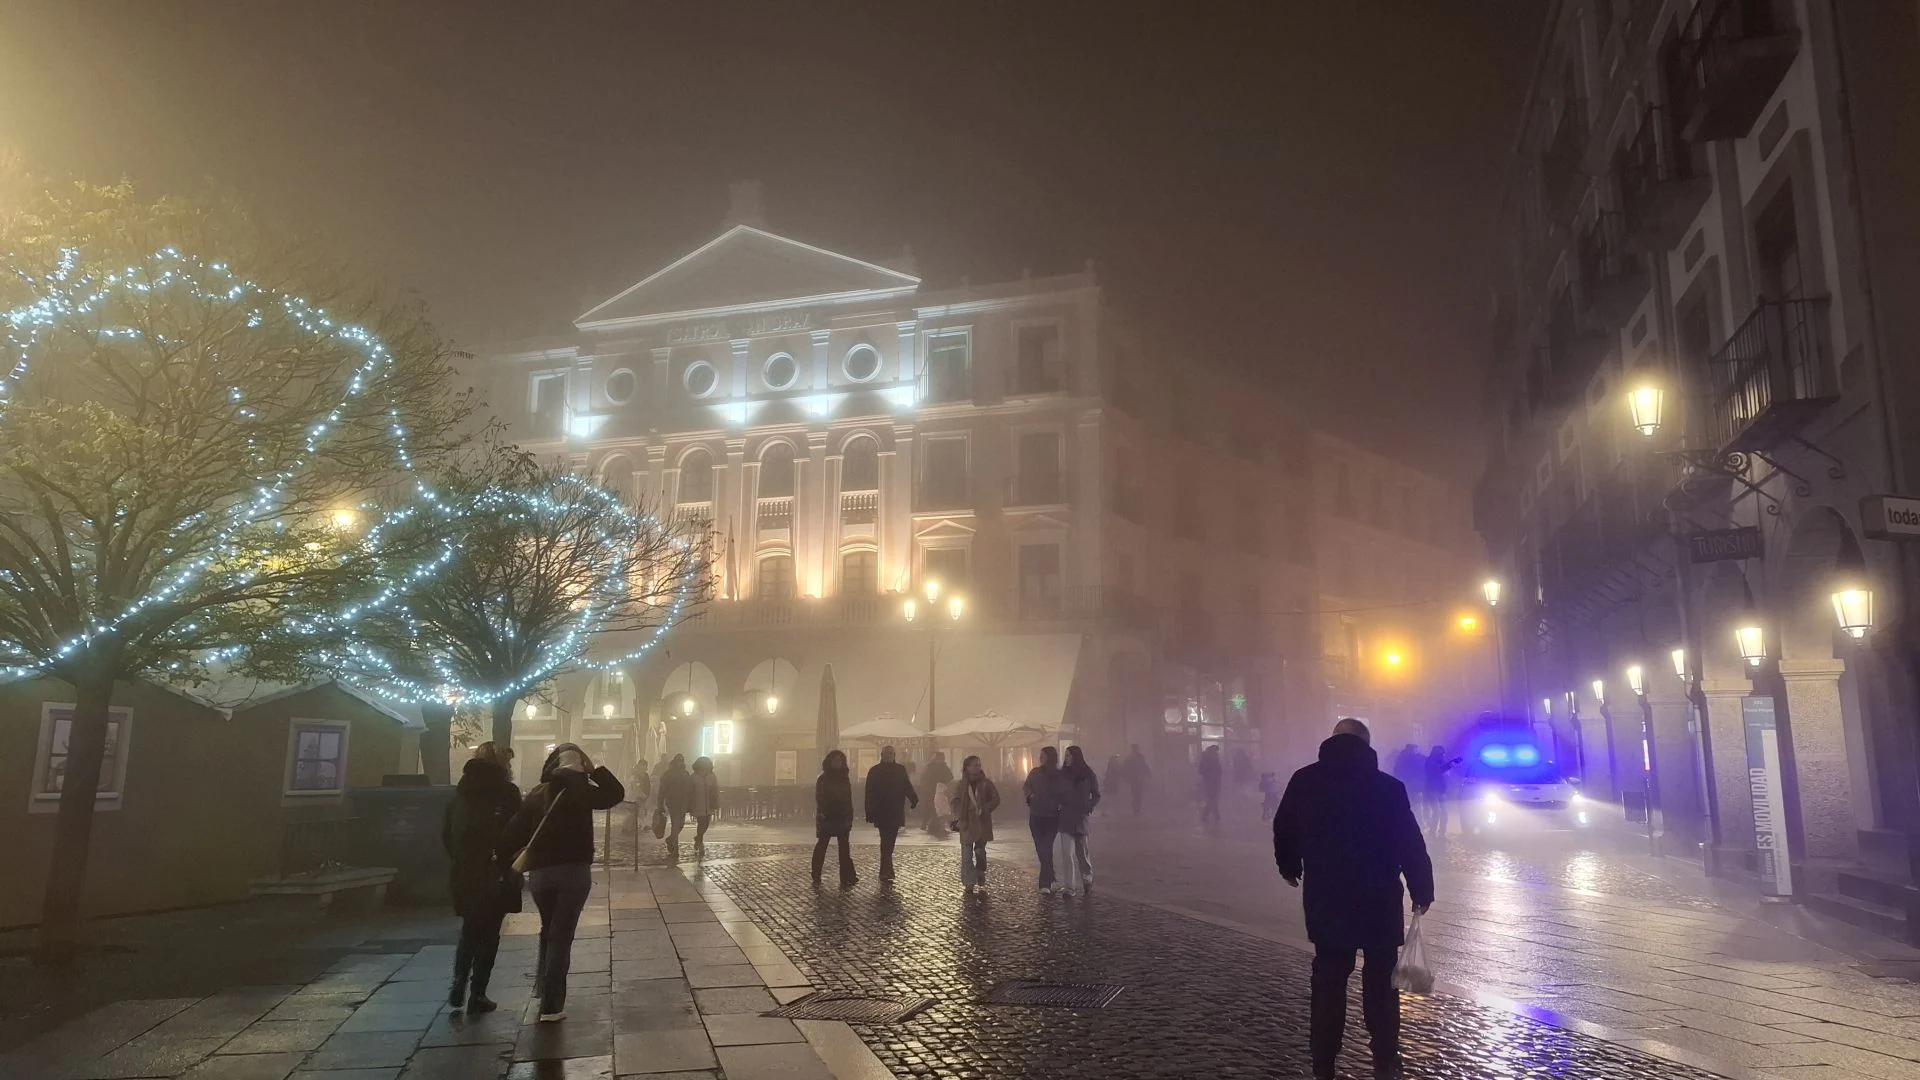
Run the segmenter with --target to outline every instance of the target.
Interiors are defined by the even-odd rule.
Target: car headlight
[[[1482,793],[1481,799],[1482,803],[1490,807],[1500,805],[1504,801],[1499,792],[1492,790],[1487,790]]]
[[[1569,805],[1576,808],[1582,807],[1586,799],[1578,792],[1573,792],[1569,798]]]

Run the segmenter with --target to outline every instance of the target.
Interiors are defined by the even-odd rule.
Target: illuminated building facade
[[[1312,595],[1306,435],[1278,404],[1151,356],[1108,308],[1092,272],[934,290],[909,273],[740,224],[577,318],[573,335],[487,357],[496,406],[528,449],[573,462],[634,499],[712,531],[715,598],[660,649],[623,671],[560,679],[519,726],[523,762],[565,735],[621,764],[663,753],[712,754],[725,785],[808,782],[818,769],[821,683],[831,665],[841,729],[885,715],[939,728],[988,713],[1064,730],[1100,761],[1136,742],[1168,761],[1217,740],[1261,755],[1290,715],[1311,716],[1316,682],[1306,604]],[[858,765],[877,745],[847,740]]]

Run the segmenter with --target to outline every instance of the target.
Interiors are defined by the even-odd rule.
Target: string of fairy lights
[[[663,616],[625,653],[590,661],[583,655],[629,601],[639,567],[632,565],[631,539],[661,522],[624,506],[614,494],[580,477],[565,476],[538,492],[490,486],[462,500],[444,498],[415,470],[403,416],[390,399],[386,413],[395,467],[412,480],[410,504],[384,509],[356,542],[363,554],[379,557],[386,539],[420,513],[437,515],[443,536],[417,561],[388,575],[378,593],[339,610],[291,617],[292,629],[317,643],[312,655],[335,675],[392,702],[457,706],[519,695],[570,664],[605,670],[636,661],[655,647],[686,609],[698,572],[690,558],[667,591]],[[103,342],[135,344],[150,334],[139,326],[111,324],[111,303],[120,296],[176,290],[191,302],[243,310],[247,328],[260,328],[276,312],[311,339],[338,342],[356,354],[330,409],[304,432],[300,450],[287,461],[273,466],[258,446],[251,452],[261,475],[252,493],[228,506],[196,553],[115,610],[90,612],[84,628],[41,654],[18,642],[0,642],[0,675],[38,675],[157,605],[177,600],[225,566],[239,584],[253,575],[246,545],[257,528],[288,529],[283,510],[289,491],[362,398],[381,387],[395,360],[385,344],[365,327],[340,322],[304,299],[240,278],[225,263],[207,262],[168,246],[138,265],[107,273],[86,271],[78,249],[62,250],[52,270],[38,276],[15,270],[34,298],[3,316],[13,366],[0,380],[0,424],[7,423],[36,357],[53,333],[77,325]],[[462,555],[462,528],[490,515],[510,521],[568,512],[594,500],[595,541],[606,545],[604,570],[582,588],[573,616],[522,671],[497,685],[473,684],[460,675],[450,653],[415,616],[408,601],[453,566]],[[397,617],[410,657],[397,657],[360,630],[372,615]],[[227,392],[237,421],[258,419],[242,386]],[[202,665],[232,660],[245,650],[237,645],[200,652]],[[175,536],[208,524],[205,514],[175,524]],[[690,541],[668,532],[668,542],[691,555]],[[423,659],[431,678],[410,677]],[[199,628],[190,621],[174,629],[186,635]],[[65,550],[83,552],[87,544],[73,541]]]

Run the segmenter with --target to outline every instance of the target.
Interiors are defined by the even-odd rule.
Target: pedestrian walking
[[[898,834],[905,824],[908,807],[918,808],[920,800],[906,767],[895,760],[895,747],[886,746],[881,749],[881,761],[871,767],[865,778],[863,801],[866,821],[877,828],[880,840],[880,863],[879,878],[882,885],[890,884],[895,878],[893,855]]]
[[[1151,777],[1151,770],[1138,744],[1132,744],[1129,755],[1125,763],[1125,775],[1130,796],[1133,816],[1137,818],[1141,813],[1144,794]]]
[[[821,774],[816,782],[816,844],[813,854],[811,868],[812,884],[817,887],[821,884],[824,859],[830,842],[838,840],[840,887],[849,888],[856,884],[858,879],[849,849],[849,835],[853,820],[852,790],[847,757],[842,751],[834,749],[823,758]]]
[[[477,746],[467,762],[443,817],[442,842],[451,860],[450,883],[455,911],[462,921],[448,1001],[449,1009],[480,1013],[491,1012],[499,1006],[487,997],[489,979],[496,960],[504,915],[522,910],[523,877],[510,867],[514,852],[501,850],[506,827],[520,808],[521,794],[509,778],[512,751],[500,749],[493,741]]]
[[[523,852],[517,861],[526,867],[529,888],[541,917],[535,984],[540,1023],[564,1020],[571,951],[578,922],[591,888],[591,865],[595,854],[593,812],[617,806],[625,797],[624,787],[608,769],[597,767],[575,743],[561,743],[550,754],[541,770],[541,783],[528,796],[507,827],[502,849]]]
[[[1198,765],[1198,770],[1202,802],[1201,823],[1218,822],[1221,816],[1219,806],[1223,776],[1223,766],[1220,746],[1216,744],[1206,748],[1202,753]]]
[[[1448,760],[1444,746],[1434,745],[1424,763],[1423,802],[1427,817],[1427,826],[1437,838],[1445,839],[1449,828],[1448,773],[1462,763],[1458,756]]]
[[[1030,831],[1039,861],[1039,891],[1043,894],[1053,894],[1056,875],[1053,846],[1060,827],[1061,802],[1059,782],[1059,760],[1057,748],[1048,746],[1041,749],[1041,762],[1028,773],[1023,788],[1025,801],[1028,808]]]
[[[1281,790],[1275,772],[1262,772],[1259,787],[1262,794],[1262,821],[1266,822],[1271,820],[1277,811],[1281,795]]]
[[[1060,802],[1059,832],[1062,852],[1068,858],[1061,865],[1065,891],[1070,893],[1077,887],[1083,894],[1091,892],[1093,878],[1089,849],[1090,819],[1102,796],[1099,780],[1080,747],[1071,745],[1067,750],[1065,763],[1060,770]]]
[[[693,782],[683,754],[674,754],[661,773],[657,786],[658,804],[666,812],[668,829],[666,844],[670,861],[677,862],[679,858],[679,841],[693,797]]]
[[[1312,963],[1309,1038],[1313,1076],[1333,1079],[1345,1023],[1348,984],[1359,952],[1365,959],[1362,980],[1363,1011],[1377,1080],[1400,1078],[1400,999],[1392,980],[1404,929],[1402,877],[1416,913],[1423,913],[1434,901],[1434,871],[1404,784],[1380,770],[1364,723],[1347,717],[1319,747],[1318,761],[1297,771],[1289,781],[1274,821],[1275,860],[1288,885],[1304,887],[1303,903],[1308,936],[1316,951]]]
[[[1232,761],[1232,780],[1235,785],[1252,785],[1256,779],[1256,772],[1252,759],[1244,748],[1236,748]]]
[[[986,774],[979,756],[969,756],[963,761],[962,776],[951,793],[950,803],[952,827],[959,834],[961,854],[961,880],[964,890],[973,894],[984,894],[986,881],[986,846],[993,838],[992,814],[1000,806],[1000,796],[996,785]]]
[[[939,801],[941,789],[945,786],[948,799],[953,795],[954,774],[947,763],[943,752],[934,751],[921,777],[921,786],[927,795],[924,825],[927,832],[938,838],[945,838],[946,832],[939,810],[943,804]]]
[[[1402,781],[1411,796],[1424,791],[1424,776],[1425,756],[1414,743],[1406,743],[1395,756],[1392,771],[1393,775]]]
[[[696,859],[704,859],[704,839],[713,816],[719,808],[720,792],[712,761],[709,757],[701,756],[694,761],[688,781],[687,814],[693,818],[696,828],[694,851]]]

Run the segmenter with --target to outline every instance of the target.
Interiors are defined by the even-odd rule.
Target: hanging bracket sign
[[[1863,498],[1861,504],[1862,533],[1870,539],[1920,541],[1920,499],[1886,495],[1876,495]]]
[[[1690,562],[1696,564],[1756,558],[1762,555],[1762,539],[1760,530],[1753,526],[1711,530],[1689,534],[1687,538]]]

